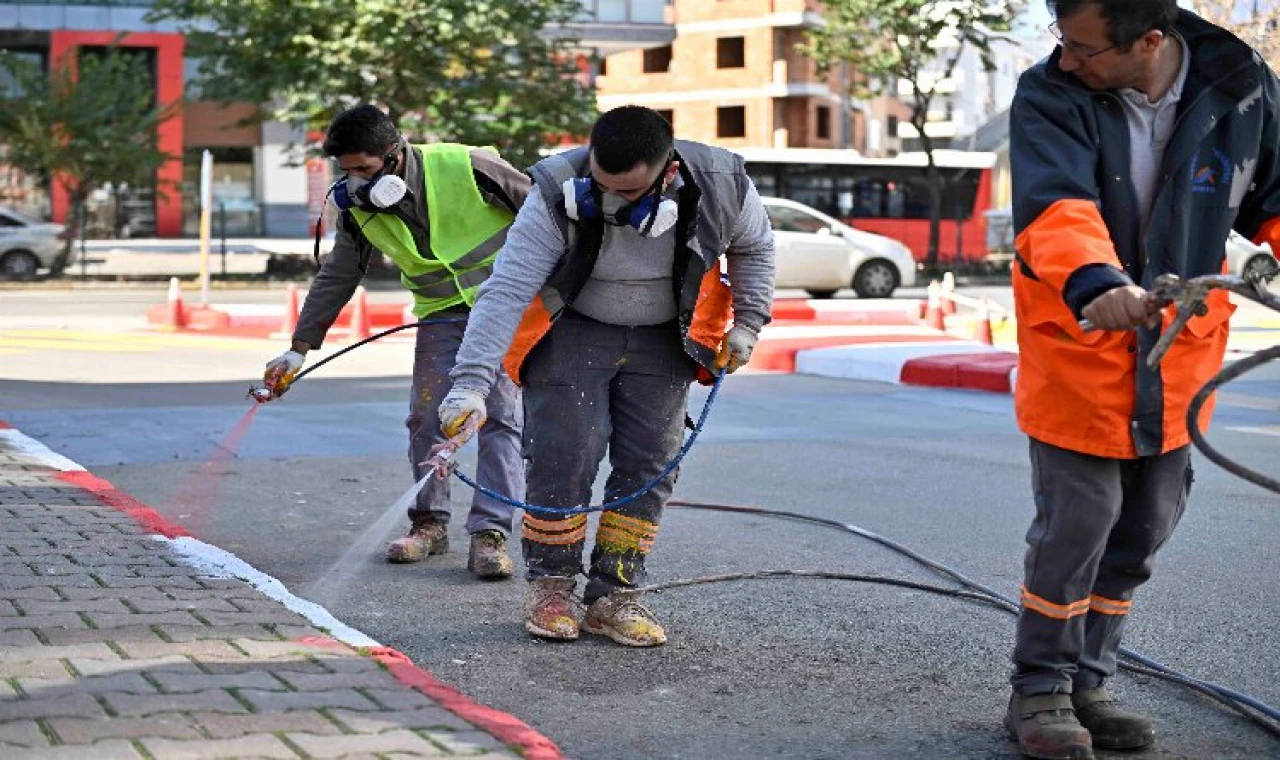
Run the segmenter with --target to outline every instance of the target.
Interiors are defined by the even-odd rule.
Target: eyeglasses
[[[1048,26],[1048,30],[1058,42],[1060,46],[1069,51],[1078,57],[1086,59],[1091,59],[1117,48],[1121,46],[1117,44],[1098,50],[1066,40],[1062,34],[1057,22],[1055,21]]]

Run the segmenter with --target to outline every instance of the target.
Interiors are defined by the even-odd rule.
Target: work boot
[[[468,570],[480,579],[489,580],[502,580],[512,576],[514,568],[513,563],[506,550],[506,538],[499,530],[481,530],[471,535],[468,565]]]
[[[525,628],[529,633],[548,639],[572,641],[579,637],[579,608],[573,597],[575,586],[575,578],[564,576],[544,576],[530,581],[530,592],[525,619]]]
[[[411,563],[418,562],[431,555],[442,554],[448,551],[448,538],[447,525],[442,522],[425,520],[415,522],[405,536],[394,541],[388,545],[386,557],[388,562],[397,563]]]
[[[1072,701],[1078,721],[1090,732],[1094,746],[1109,750],[1129,750],[1143,748],[1154,742],[1155,734],[1152,721],[1145,716],[1121,710],[1115,703],[1114,699],[1105,688],[1101,687],[1079,691],[1072,695]]]
[[[639,603],[641,592],[632,590],[617,590],[604,597],[599,598],[589,606],[583,626],[588,632],[609,637],[614,641],[625,646],[642,647],[658,646],[666,643],[667,639],[664,629],[649,610]]]
[[[1013,692],[1004,725],[1017,742],[1019,751],[1025,756],[1045,760],[1067,760],[1090,759],[1094,757],[1090,734],[1078,720],[1073,709],[1071,695],[1054,693],[1031,695],[1023,695]]]

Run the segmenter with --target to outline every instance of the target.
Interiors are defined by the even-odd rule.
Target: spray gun
[[[435,475],[442,479],[447,479],[457,467],[457,463],[454,458],[457,453],[478,431],[483,421],[479,414],[473,412],[468,417],[457,433],[446,441],[433,447],[428,458],[421,464],[433,471]]]
[[[278,367],[265,377],[263,383],[259,385],[251,385],[245,398],[253,400],[260,404],[265,403],[281,396],[287,391],[296,378],[297,373],[290,373],[283,367]]]

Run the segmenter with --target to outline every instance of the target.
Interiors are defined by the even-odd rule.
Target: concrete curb
[[[972,341],[952,340],[935,340],[912,343],[892,342],[802,350],[796,356],[796,372],[800,374],[888,383],[978,390],[1001,393],[1011,393],[1018,354]]]

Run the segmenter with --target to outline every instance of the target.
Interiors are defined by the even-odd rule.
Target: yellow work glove
[[[263,375],[263,381],[267,388],[271,390],[273,398],[281,396],[287,389],[302,367],[305,360],[304,354],[290,350],[273,359],[266,364]]]
[[[758,338],[757,331],[742,325],[734,325],[725,335],[714,363],[715,370],[726,369],[726,373],[733,373],[749,362],[753,350]]]
[[[478,416],[479,427],[487,420],[486,396],[478,391],[472,389],[453,387],[441,404],[438,411],[442,432],[448,437],[456,436],[473,413]]]

